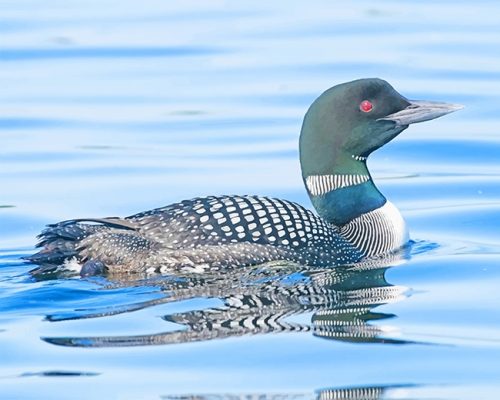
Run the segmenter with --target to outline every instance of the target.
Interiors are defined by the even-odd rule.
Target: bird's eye
[[[359,107],[361,111],[366,113],[370,112],[373,108],[373,105],[370,101],[366,100],[365,100],[360,103]]]

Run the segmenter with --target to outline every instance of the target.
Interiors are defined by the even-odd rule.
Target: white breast
[[[341,235],[358,248],[363,251],[365,256],[371,256],[383,254],[396,250],[408,242],[409,238],[408,232],[406,224],[399,211],[391,202],[387,201],[382,207],[362,215],[341,227]]]

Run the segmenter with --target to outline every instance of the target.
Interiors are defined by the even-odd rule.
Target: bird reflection
[[[390,336],[392,332],[383,323],[372,323],[391,319],[394,315],[375,311],[377,306],[401,300],[407,296],[407,288],[389,284],[385,277],[388,268],[406,258],[406,254],[395,254],[387,258],[370,260],[361,264],[327,269],[309,268],[292,264],[271,263],[250,268],[227,270],[205,274],[165,277],[146,280],[149,284],[161,287],[162,298],[110,309],[98,310],[82,310],[68,314],[56,314],[46,317],[51,321],[100,317],[138,310],[148,307],[191,299],[219,299],[221,306],[164,315],[163,319],[173,324],[169,324],[170,330],[161,333],[137,335],[117,336],[42,338],[47,342],[58,345],[80,347],[117,347],[172,344],[203,341],[248,335],[277,333],[308,332],[319,338],[352,342],[393,343],[407,343]],[[116,278],[112,287],[145,285],[144,281],[139,282]]]
[[[398,399],[409,398],[416,400],[412,392],[416,385],[381,385],[379,386],[366,386],[338,388],[331,388],[318,390],[314,393],[256,393],[234,394],[196,394],[174,395],[166,395],[161,397],[162,400],[376,400],[386,398],[396,394]]]

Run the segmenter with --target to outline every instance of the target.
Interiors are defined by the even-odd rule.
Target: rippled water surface
[[[232,399],[244,398],[315,399],[500,399],[500,3],[492,1],[346,2],[105,1],[0,1],[0,398]],[[297,145],[302,116],[311,102],[325,89],[342,81],[375,76],[386,79],[406,97],[465,104],[466,109],[436,121],[415,125],[370,158],[369,166],[381,191],[403,212],[415,243],[409,251],[378,266],[313,270],[278,263],[221,274],[165,277],[139,281],[120,277],[34,281],[21,257],[34,251],[35,237],[45,224],[74,217],[126,215],[195,196],[228,193],[271,195],[310,205],[300,178]]]

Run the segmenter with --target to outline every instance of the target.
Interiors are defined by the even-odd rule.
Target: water
[[[142,398],[296,398],[490,399],[500,397],[500,291],[500,216],[500,150],[498,105],[500,101],[500,4],[492,1],[355,2],[252,2],[70,1],[3,1],[0,19],[0,166],[0,398]],[[73,217],[127,215],[194,196],[224,193],[254,193],[281,197],[309,205],[299,174],[297,142],[302,116],[313,98],[333,84],[371,75],[385,78],[407,97],[465,104],[465,109],[453,115],[413,127],[371,157],[369,165],[381,191],[399,207],[409,224],[414,244],[409,253],[376,268],[309,271],[278,265],[192,279],[179,277],[139,281],[109,278],[33,280],[20,257],[32,253],[36,235],[45,224]]]

